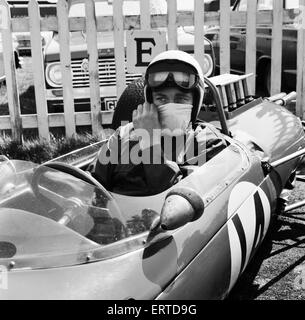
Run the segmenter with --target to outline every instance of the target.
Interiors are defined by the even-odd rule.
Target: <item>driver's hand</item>
[[[133,111],[132,119],[133,123],[135,129],[144,129],[148,131],[151,136],[152,134],[154,129],[161,129],[161,125],[159,121],[157,108],[154,104],[150,104],[146,102],[144,104],[140,104],[137,109]]]
[[[142,150],[150,146],[155,144],[159,144],[161,140],[161,125],[159,121],[158,113],[157,108],[154,104],[150,104],[146,102],[142,105],[140,104],[137,109],[133,111],[132,118],[133,124],[135,131],[136,135],[140,138],[140,145]]]

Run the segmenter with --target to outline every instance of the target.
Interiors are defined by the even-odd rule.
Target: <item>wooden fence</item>
[[[269,24],[273,26],[272,35],[271,93],[280,92],[281,83],[282,39],[282,23],[294,23],[298,27],[298,47],[297,102],[296,109],[299,116],[304,118],[305,90],[305,0],[300,0],[300,9],[288,10],[283,10],[283,0],[274,0],[274,10],[270,12],[265,11],[257,12],[256,7],[256,1],[248,0],[248,12],[231,12],[230,7],[230,0],[220,0],[220,12],[204,12],[204,0],[194,0],[194,12],[177,12],[177,0],[168,0],[168,13],[164,15],[150,15],[149,6],[149,0],[140,0],[140,16],[123,16],[122,12],[123,0],[113,0],[113,17],[96,17],[95,12],[94,0],[85,0],[85,17],[68,17],[68,5],[66,0],[57,0],[57,17],[40,17],[38,4],[36,0],[29,0],[28,10],[29,16],[22,18],[11,18],[8,3],[4,0],[0,0],[1,16],[0,22],[3,44],[3,55],[5,68],[9,110],[9,116],[0,116],[0,129],[11,129],[13,137],[21,141],[23,128],[38,128],[40,137],[49,140],[49,127],[60,126],[66,127],[66,136],[71,136],[75,133],[77,125],[92,125],[93,134],[100,134],[103,124],[111,123],[112,111],[101,111],[98,70],[98,54],[96,33],[103,31],[113,31],[116,66],[117,84],[117,97],[119,97],[126,85],[125,71],[124,30],[137,29],[149,30],[159,27],[166,27],[168,31],[168,49],[175,49],[177,45],[177,26],[195,26],[195,34],[194,51],[196,57],[200,62],[204,52],[203,38],[204,34],[204,25],[220,25],[220,73],[226,73],[230,71],[230,25],[245,24],[247,32],[246,73],[256,73],[256,24]],[[30,32],[34,76],[35,94],[37,114],[33,115],[21,115],[12,44],[12,36],[14,32]],[[57,31],[59,35],[60,55],[63,82],[64,114],[49,114],[47,109],[44,64],[41,43],[41,35],[42,31]],[[83,31],[87,31],[87,44],[89,60],[90,94],[91,112],[74,113],[70,44],[70,31]],[[251,91],[255,92],[255,79],[250,84]]]

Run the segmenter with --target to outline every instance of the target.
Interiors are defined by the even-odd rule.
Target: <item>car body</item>
[[[0,291],[0,299],[185,299],[224,299],[228,294],[252,258],[267,232],[272,216],[276,211],[277,200],[282,190],[293,175],[300,160],[300,154],[294,154],[305,147],[304,132],[300,119],[276,103],[259,98],[243,104],[233,112],[227,113],[223,124],[223,112],[219,93],[211,80],[208,85],[214,95],[217,111],[203,109],[200,117],[207,119],[211,113],[215,125],[221,125],[228,145],[224,150],[202,165],[185,167],[186,176],[169,189],[159,194],[148,196],[128,196],[109,192],[84,171],[88,150],[94,149],[93,156],[106,140],[41,165],[2,158],[0,173],[3,178],[0,187],[0,264],[6,272],[7,286]],[[192,205],[185,208],[186,200]],[[214,80],[219,83],[223,76]]]
[[[282,65],[282,91],[286,92],[295,91],[296,87],[297,42],[297,29],[294,25],[286,24],[283,27]],[[272,25],[261,25],[257,24],[257,35],[256,39],[257,43],[257,85],[263,89],[266,94],[270,93],[271,60],[272,30]],[[231,25],[230,40],[231,68],[230,73],[245,74],[246,46],[246,25]],[[219,27],[210,27],[206,32],[205,36],[212,41],[215,52],[217,69],[219,72]],[[270,0],[258,0],[257,7],[257,11],[273,10],[273,2]],[[237,0],[232,9],[236,12],[245,12],[247,9],[247,0]],[[294,9],[299,8],[299,0],[287,0],[283,2],[284,9]]]
[[[204,0],[204,7],[205,11],[216,11],[220,10],[220,0]],[[232,7],[236,1],[237,0],[230,0],[230,6]]]
[[[86,40],[86,34],[83,32],[71,32],[70,43],[70,47],[72,63],[72,74],[74,102],[78,110],[90,110],[90,99],[88,61],[88,56]],[[116,78],[114,50],[113,32],[99,32],[97,36],[100,72],[100,93],[102,110],[109,110],[114,109],[116,102]],[[44,51],[47,97],[48,105],[55,111],[62,110],[63,106],[63,94],[61,76],[58,35],[55,34],[51,41],[47,44]],[[193,53],[194,49],[194,35],[182,28],[178,28],[178,45],[179,49],[187,52]],[[211,44],[208,40],[205,40],[205,62],[207,66],[207,75],[213,74],[214,70],[214,56]],[[85,11],[84,4],[79,1],[70,1],[69,17],[74,17],[85,16]],[[112,15],[112,4],[105,2],[96,2],[96,16],[108,16]],[[140,13],[139,2],[131,1],[124,1],[124,15],[135,15]],[[162,0],[158,1],[153,1],[154,6],[151,10],[152,13],[166,13],[166,1]],[[131,74],[126,72],[126,84],[130,83],[135,79],[141,77],[141,74]],[[178,9],[187,10],[192,7],[191,4],[178,0]]]

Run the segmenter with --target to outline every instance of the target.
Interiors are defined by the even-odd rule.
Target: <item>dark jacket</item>
[[[183,177],[181,167],[188,165],[201,165],[210,159],[227,146],[219,131],[214,126],[202,122],[197,124],[195,129],[190,128],[184,136],[170,142],[169,138],[163,138],[161,144],[157,144],[144,150],[140,150],[139,138],[135,136],[132,122],[118,129],[101,148],[94,162],[90,168],[91,174],[104,185],[107,190],[121,194],[138,196],[151,195],[160,193],[167,189],[179,181]]]

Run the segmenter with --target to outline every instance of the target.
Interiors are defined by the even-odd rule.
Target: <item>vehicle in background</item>
[[[11,16],[13,18],[25,16],[28,16],[28,5],[29,1],[20,0],[17,0],[13,1],[7,1],[10,6]],[[40,0],[38,1],[39,5],[40,13],[41,17],[50,16],[56,16],[56,4],[57,0],[42,1]]]
[[[13,1],[7,1],[10,6],[11,18],[17,18],[28,17],[28,5],[29,1],[19,0]],[[31,55],[31,49],[30,32],[17,32],[15,34],[18,44],[18,50],[21,55]],[[52,16],[56,16],[56,4],[57,0],[42,1],[38,0],[40,12],[41,17]],[[41,34],[42,46],[44,46],[48,40],[52,33],[50,32],[42,32]]]
[[[204,0],[204,7],[205,11],[219,11],[220,9],[220,0]],[[236,0],[230,0],[230,6],[233,6],[235,4]]]
[[[70,47],[72,62],[72,76],[75,106],[78,111],[90,110],[90,97],[87,44],[85,32],[71,32]],[[107,110],[114,109],[116,102],[116,77],[113,32],[98,32],[98,42],[100,94],[102,110]],[[44,51],[47,98],[50,112],[62,112],[63,108],[63,93],[61,72],[59,42],[58,36],[55,32],[52,39],[46,46]],[[194,46],[194,35],[188,32],[182,28],[178,28],[178,48],[193,54]],[[209,40],[205,40],[205,75],[208,76],[212,75],[214,71],[214,56],[212,46]],[[79,17],[85,15],[85,10],[84,3],[79,1],[70,1],[69,17]],[[111,2],[96,2],[96,16],[110,16],[113,14]],[[135,1],[124,1],[124,5],[123,9],[124,15],[135,15],[140,14],[139,2]],[[151,14],[167,14],[166,0],[155,1],[151,1]],[[190,3],[178,0],[178,10],[187,11],[191,8]],[[126,71],[126,85],[143,75],[140,74],[131,74]]]
[[[258,88],[262,88],[265,94],[270,94],[271,64],[272,29],[272,25],[257,25],[257,58],[256,79]],[[295,26],[287,23],[283,28],[282,66],[282,91],[288,92],[296,90],[296,78],[297,48],[297,30]],[[245,74],[246,48],[246,25],[231,25],[230,41],[231,55],[231,73],[241,74]],[[215,52],[217,73],[219,69],[219,51],[220,47],[219,34],[219,27],[211,27],[206,30],[205,36],[212,41]],[[273,0],[257,0],[257,11],[273,10]],[[232,9],[237,12],[243,12],[247,11],[247,0],[237,0]],[[283,0],[284,9],[295,9],[299,8],[299,0]]]
[[[5,73],[3,55],[3,47],[2,36],[0,32],[0,87],[6,78]],[[16,37],[13,34],[13,48],[14,52],[15,64],[16,68],[21,68],[20,59],[19,57],[18,44]]]

